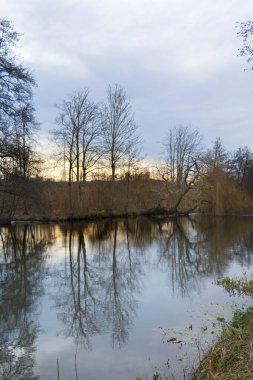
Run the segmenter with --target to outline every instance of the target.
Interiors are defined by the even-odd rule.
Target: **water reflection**
[[[91,349],[91,336],[109,331],[111,335],[111,340],[113,347],[116,343],[119,347],[126,342],[131,327],[138,303],[135,296],[139,291],[141,275],[143,271],[139,255],[133,255],[129,234],[128,221],[125,225],[116,221],[108,221],[103,223],[85,224],[76,224],[69,226],[61,225],[64,237],[64,246],[68,253],[64,267],[55,271],[55,276],[58,280],[57,287],[58,291],[55,297],[55,307],[59,310],[58,315],[66,328],[62,331],[66,337],[72,336],[77,344],[83,344]],[[92,254],[87,254],[86,241],[88,241]]]
[[[199,290],[199,282],[201,279],[201,275],[206,272],[207,266],[207,260],[201,249],[204,240],[203,236],[196,235],[196,232],[194,228],[194,222],[189,218],[181,218],[168,221],[160,225],[159,252],[158,259],[159,267],[166,271],[170,277],[169,282],[171,285],[173,293],[178,293],[182,296],[187,296],[193,290]]]
[[[79,223],[52,225],[26,224],[0,228],[0,378],[5,380],[40,379],[34,370],[36,353],[40,348],[37,343],[41,328],[39,324],[39,311],[40,302],[45,296],[45,285],[50,298],[52,309],[58,321],[54,333],[55,338],[58,333],[74,342],[76,346],[92,349],[95,337],[110,336],[111,345],[115,350],[126,345],[133,329],[141,308],[142,296],[148,284],[151,271],[156,271],[158,280],[165,273],[167,280],[168,292],[181,299],[203,291],[202,283],[208,278],[221,278],[233,262],[246,266],[252,265],[253,241],[252,218],[215,218],[194,216],[190,218],[173,218],[161,221],[142,218],[119,220],[107,220],[94,223]],[[97,355],[94,351],[94,364]],[[58,256],[55,262],[56,250]],[[146,316],[141,314],[144,321]],[[152,309],[153,304],[147,306]],[[158,327],[155,320],[154,327]]]
[[[200,291],[202,278],[212,275],[220,278],[231,261],[237,259],[241,264],[246,261],[248,265],[252,262],[252,231],[250,222],[242,218],[176,218],[160,221],[154,221],[144,218],[115,221],[110,220],[91,224],[83,224],[61,225],[61,230],[64,237],[64,246],[68,253],[66,265],[54,274],[60,280],[57,284],[57,293],[55,306],[59,310],[58,314],[65,327],[63,332],[66,337],[72,336],[77,344],[81,343],[91,348],[91,336],[110,331],[112,344],[120,346],[126,342],[137,311],[138,305],[137,297],[141,291],[141,283],[147,269],[154,265],[161,271],[168,273],[170,285],[175,293],[183,297],[189,296],[192,291]],[[155,243],[159,247],[154,263],[153,258],[149,253],[149,248]],[[89,246],[89,256],[86,248],[87,242]]]
[[[213,273],[220,277],[222,276],[226,268],[232,260],[237,260],[240,264],[251,265],[252,261],[253,236],[252,219],[251,217],[222,217],[214,218],[202,217],[194,220],[195,224],[195,228],[199,235],[204,237],[206,243],[201,246],[208,258],[209,265],[208,272]]]
[[[251,265],[252,261],[253,244],[253,237],[251,219],[237,217],[231,218],[215,218],[195,216],[190,218],[176,218],[173,220],[169,220],[160,224],[159,249],[159,265],[166,270],[171,277],[169,280],[174,291],[183,296],[189,296],[192,291],[199,291],[201,286],[201,279],[211,275],[216,278],[221,278],[226,270],[231,261],[236,260],[242,265]]]
[[[36,349],[35,343],[39,328],[37,321],[37,309],[38,301],[43,294],[43,289],[42,282],[45,275],[45,263],[46,257],[45,253],[48,245],[51,243],[53,235],[50,227],[45,227],[30,225],[23,225],[21,226],[13,226],[9,228],[2,228],[0,232],[1,243],[0,258],[0,347],[0,379],[5,380],[15,379],[22,380],[37,380],[39,377],[34,375],[34,353]]]

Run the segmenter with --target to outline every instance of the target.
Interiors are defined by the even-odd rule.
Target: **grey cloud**
[[[106,88],[109,83],[121,83],[132,100],[145,142],[145,150],[151,155],[156,156],[160,148],[158,143],[162,138],[167,128],[176,123],[188,123],[200,129],[205,138],[207,146],[218,134],[231,149],[235,146],[249,144],[253,149],[252,134],[252,100],[253,78],[249,72],[243,72],[247,62],[237,56],[237,50],[241,43],[236,37],[235,22],[249,19],[248,15],[253,13],[253,5],[252,1],[226,0],[221,1],[205,0],[157,0],[123,1],[109,0],[46,0],[28,1],[2,0],[0,6],[1,16],[12,20],[15,28],[23,34],[20,51],[24,63],[33,70],[39,86],[35,97],[39,117],[43,123],[43,133],[52,128],[56,112],[53,105],[77,88],[88,87],[92,90],[91,95],[97,100],[102,100],[105,96]]]

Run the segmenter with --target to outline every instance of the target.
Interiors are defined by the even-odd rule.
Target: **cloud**
[[[0,6],[1,15],[12,20],[16,30],[23,33],[19,54],[25,64],[33,70],[39,86],[36,92],[36,105],[45,130],[52,128],[56,111],[52,106],[68,94],[83,87],[90,87],[92,96],[97,100],[104,99],[107,84],[119,82],[124,86],[136,109],[136,117],[146,142],[145,147],[148,153],[157,154],[160,145],[153,142],[161,140],[164,130],[175,123],[186,122],[198,126],[206,136],[206,141],[211,141],[218,133],[230,146],[243,145],[250,142],[251,127],[252,81],[249,73],[243,71],[246,64],[242,58],[237,57],[237,50],[241,43],[236,37],[235,22],[247,20],[249,14],[253,14],[253,5],[252,1],[226,0],[157,0],[123,0],[119,1],[113,0],[25,0],[21,2],[14,0],[2,0]],[[236,132],[240,126],[244,133],[240,136]]]

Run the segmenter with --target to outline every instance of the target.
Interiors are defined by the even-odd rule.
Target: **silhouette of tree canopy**
[[[34,170],[38,163],[38,160],[33,149],[34,133],[38,125],[35,119],[35,110],[33,104],[33,94],[32,90],[35,85],[35,81],[29,70],[19,63],[13,51],[13,49],[19,40],[19,36],[14,30],[10,21],[4,19],[0,19],[0,173],[3,178],[11,174],[16,174],[28,177],[34,174]]]

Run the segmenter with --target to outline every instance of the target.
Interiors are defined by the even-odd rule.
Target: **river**
[[[252,274],[253,248],[253,217],[215,217],[194,215],[196,216],[154,220],[146,218],[133,218],[92,222],[58,223],[14,223],[10,226],[1,226],[0,232],[0,379],[5,380],[141,380],[153,379],[154,373],[159,373],[162,379],[187,379],[193,367],[198,366],[199,358],[216,338],[223,322],[230,319],[235,308],[250,304],[250,300],[227,294],[215,281],[225,276],[240,277]]]

